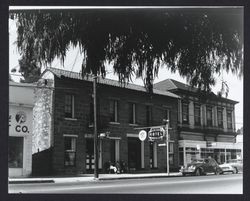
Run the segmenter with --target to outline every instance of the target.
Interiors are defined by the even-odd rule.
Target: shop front
[[[241,153],[241,149],[237,143],[221,142],[202,141],[184,140],[179,140],[179,166],[186,165],[192,161],[192,160],[211,157],[212,158],[213,158],[220,164],[227,162],[231,159],[235,159],[240,157]]]
[[[23,107],[19,107],[10,105],[9,114],[9,127],[8,150],[8,157],[9,177],[29,176],[31,174],[32,166],[32,108]]]
[[[9,85],[9,125],[8,148],[8,159],[9,177],[23,177],[31,175],[32,169],[32,144],[33,122],[33,109],[34,103],[33,97],[34,85],[30,84],[10,82]]]

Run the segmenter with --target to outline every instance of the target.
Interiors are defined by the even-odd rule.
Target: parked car
[[[229,163],[225,163],[219,166],[222,168],[223,172],[230,172],[234,173],[243,172],[243,160],[241,159],[231,159],[227,162]]]
[[[205,175],[208,173],[215,173],[216,175],[218,174],[222,174],[222,171],[218,164],[214,159],[210,158],[206,158],[204,159],[198,159],[194,160],[185,167],[183,165],[180,170],[180,171],[182,174],[184,176],[188,174],[193,175],[199,176],[201,175]]]
[[[222,173],[230,172],[234,174],[238,173],[236,169],[232,166],[229,164],[226,163],[219,165],[222,170]]]

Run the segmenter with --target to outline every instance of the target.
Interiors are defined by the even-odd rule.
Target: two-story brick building
[[[42,75],[38,83],[35,95],[35,104],[34,111],[35,121],[34,126],[33,147],[34,157],[33,166],[39,169],[34,171],[39,174],[39,170],[45,174],[49,172],[54,174],[69,173],[84,173],[91,172],[94,167],[93,115],[93,102],[92,98],[93,90],[93,81],[92,77],[83,77],[78,73],[48,67]],[[164,143],[160,141],[151,142],[147,138],[144,142],[139,140],[138,135],[141,127],[146,127],[163,125],[163,119],[169,119],[171,130],[169,130],[171,142],[169,148],[170,153],[169,158],[170,170],[173,169],[177,170],[179,165],[178,152],[177,117],[178,103],[178,95],[165,91],[155,89],[152,95],[146,92],[144,87],[132,84],[125,85],[113,80],[98,78],[97,85],[97,99],[98,133],[110,132],[109,138],[99,139],[99,169],[104,172],[109,161],[113,163],[117,161],[123,161],[127,164],[129,171],[160,172],[166,171],[166,147],[157,145]]]
[[[178,124],[179,150],[179,159],[180,165],[185,165],[195,158],[203,158],[211,156],[217,160],[217,162],[222,163],[229,159],[236,158],[241,150],[237,143],[234,142],[237,134],[235,131],[235,113],[234,108],[236,103],[238,102],[218,96],[212,93],[207,96],[201,96],[201,93],[198,93],[198,89],[190,87],[190,86],[171,79],[167,79],[158,83],[154,84],[154,88],[159,90],[172,92],[181,97],[178,101]]]

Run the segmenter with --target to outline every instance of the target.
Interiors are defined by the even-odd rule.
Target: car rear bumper
[[[186,174],[184,173],[189,174],[196,172],[195,171],[195,170],[186,169],[183,169],[179,172]]]

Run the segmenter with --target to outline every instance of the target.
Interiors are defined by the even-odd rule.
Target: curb
[[[55,181],[51,179],[52,180],[26,180],[12,181],[7,182],[10,184],[20,184],[35,183],[55,183]]]
[[[78,179],[74,181],[65,181],[65,183],[74,182],[88,182],[97,181],[114,180],[131,179],[139,179],[156,178],[180,177],[182,175],[152,175],[150,176],[134,176],[128,177],[130,176],[120,177],[112,177],[102,178],[102,177],[95,180],[91,178],[91,180],[86,180],[80,181],[82,180]],[[10,184],[20,184],[37,183],[61,183],[58,181],[55,180],[57,179],[43,179],[45,180],[38,179],[40,180],[14,180],[7,182]]]
[[[151,178],[165,178],[174,177],[178,177],[182,175],[174,175],[166,176],[168,175],[164,176],[166,175],[162,176],[143,176],[129,177],[120,177],[114,178],[116,177],[110,178],[99,178],[99,180],[115,180],[130,179],[142,179],[146,178],[144,179]]]

